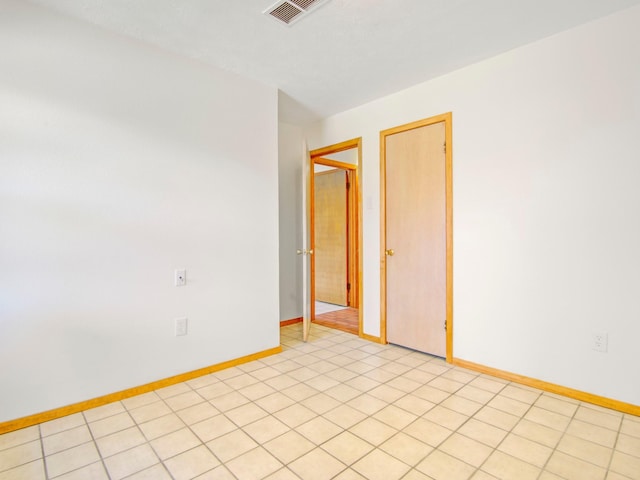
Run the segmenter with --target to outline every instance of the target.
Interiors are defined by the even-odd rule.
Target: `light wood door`
[[[347,306],[347,286],[348,280],[347,261],[347,172],[339,169],[333,169],[328,171],[316,173],[314,183],[314,197],[315,203],[314,222],[315,299],[318,301]]]
[[[447,235],[445,143],[445,121],[393,133],[385,137],[385,224],[386,318],[387,340],[392,343],[444,357],[446,353],[447,285]]]

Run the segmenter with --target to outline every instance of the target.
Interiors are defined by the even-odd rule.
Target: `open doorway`
[[[311,258],[311,322],[359,335],[362,333],[360,312],[361,286],[361,271],[360,246],[361,242],[359,178],[360,155],[360,139],[356,139],[316,150],[310,152],[311,169],[310,194],[311,207],[310,212],[310,234],[313,254]]]

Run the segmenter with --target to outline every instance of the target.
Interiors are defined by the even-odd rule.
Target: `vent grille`
[[[294,5],[287,2],[283,2],[270,11],[269,14],[270,15],[286,24],[290,24],[292,20],[296,18],[299,15],[303,13],[303,10],[297,8]]]
[[[317,3],[318,0],[289,0],[290,2],[294,4],[298,7],[303,10],[308,10],[313,4]]]
[[[290,25],[308,13],[313,9],[321,4],[326,2],[328,0],[280,0],[265,10],[263,13],[268,15],[282,23]]]

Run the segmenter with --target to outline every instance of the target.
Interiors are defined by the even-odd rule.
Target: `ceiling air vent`
[[[282,23],[290,25],[304,16],[321,4],[326,2],[328,0],[286,0],[277,2],[265,10],[263,13],[268,15]]]

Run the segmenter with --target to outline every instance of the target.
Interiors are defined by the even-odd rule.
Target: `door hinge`
[[[347,283],[347,289],[349,292],[351,288],[351,284],[349,283]]]
[[[443,150],[445,154],[446,152],[446,146],[447,148],[446,141],[443,145]]]
[[[447,328],[447,323],[445,319],[444,324],[444,329],[446,332]]]
[[[346,188],[349,189],[350,189],[350,184],[348,181],[346,184]]]

